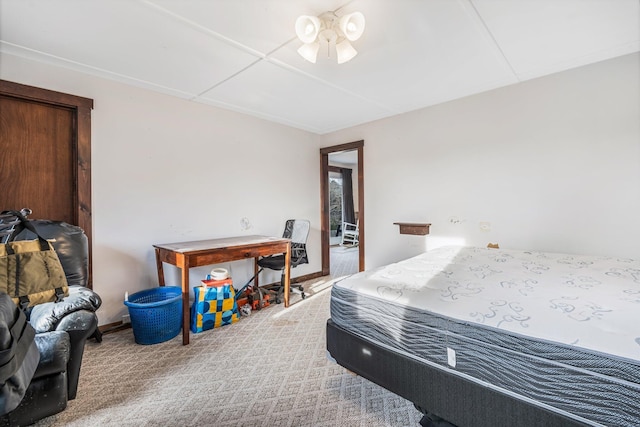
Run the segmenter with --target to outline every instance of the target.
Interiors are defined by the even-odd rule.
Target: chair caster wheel
[[[282,302],[280,298],[276,298],[276,304],[281,304],[281,302]]]
[[[306,298],[306,294],[304,293],[302,293],[301,296],[303,300]]]

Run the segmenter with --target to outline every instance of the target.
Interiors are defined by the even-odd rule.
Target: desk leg
[[[257,257],[255,258],[254,259],[254,282],[253,286],[255,290],[256,289],[259,287],[259,277],[258,273],[259,269],[258,260],[259,258]]]
[[[163,262],[161,261],[160,254],[160,250],[159,248],[155,248],[155,254],[156,258],[157,270],[158,280],[159,286],[165,286],[165,281],[163,269]]]
[[[291,254],[291,244],[290,241],[287,245],[287,249],[285,255],[285,264],[284,273],[285,277],[284,290],[284,300],[285,308],[289,306],[290,282],[290,276]]]
[[[183,345],[189,345],[190,322],[189,315],[190,310],[189,303],[189,266],[188,257],[185,257],[184,254],[177,254],[176,262],[181,269],[182,295],[182,302],[183,320],[182,324],[183,336]]]

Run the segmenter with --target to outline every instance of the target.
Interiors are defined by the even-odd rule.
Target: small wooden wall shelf
[[[429,228],[431,224],[429,223],[414,223],[398,222],[393,223],[400,226],[400,234],[421,235],[425,235],[429,234]]]

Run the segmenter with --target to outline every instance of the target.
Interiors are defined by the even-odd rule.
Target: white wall
[[[323,136],[322,147],[364,139],[365,212],[366,216],[366,267],[370,268],[407,257],[429,248],[450,243],[486,246],[488,242],[499,243],[501,247],[575,253],[603,254],[639,258],[640,251],[640,54],[633,54],[473,96]],[[399,235],[395,221],[432,222],[431,234],[426,237]],[[490,231],[480,231],[480,222],[490,223]]]
[[[91,98],[96,102],[92,117],[92,155],[94,243],[94,288],[105,300],[99,315],[101,324],[116,322],[125,311],[122,300],[125,289],[130,292],[156,285],[152,244],[242,234],[280,234],[286,217],[309,217],[313,229],[309,241],[311,264],[295,269],[294,276],[320,271],[319,196],[318,147],[365,139],[366,264],[369,269],[450,242],[484,246],[497,241],[501,247],[640,257],[640,88],[640,55],[634,54],[363,125],[321,137],[232,112],[202,105],[2,54],[0,78]],[[425,221],[434,224],[428,237],[399,235],[395,221]],[[250,275],[250,266],[243,260],[230,266],[236,284]],[[239,228],[241,217],[248,217],[254,227],[246,232]],[[170,269],[167,280],[179,283],[175,269]],[[480,231],[479,222],[490,222],[491,231]],[[208,267],[192,275],[195,284]]]
[[[309,218],[312,226],[309,242],[310,264],[298,267],[292,273],[293,277],[320,271],[319,166],[318,137],[306,132],[217,108],[195,103],[3,54],[0,69],[1,79],[72,94],[93,99],[92,126],[93,265],[94,287],[105,303],[98,313],[101,325],[119,321],[126,310],[123,301],[125,290],[130,293],[157,285],[155,261],[152,244],[250,234],[281,235],[287,218]],[[253,264],[246,260],[227,264],[236,285],[244,283],[252,274]],[[212,267],[191,270],[191,285],[197,284]],[[165,266],[168,284],[179,285],[178,269]],[[252,229],[241,230],[240,221],[244,216],[250,220]],[[280,276],[270,271],[263,280],[276,281]]]

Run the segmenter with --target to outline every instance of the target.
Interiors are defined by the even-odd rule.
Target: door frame
[[[345,151],[357,151],[358,161],[357,181],[358,191],[359,245],[359,271],[364,271],[365,267],[365,219],[364,196],[364,173],[363,156],[364,140],[352,142],[328,147],[321,148],[320,153],[321,215],[321,243],[322,275],[330,275],[330,260],[329,243],[330,229],[329,206],[328,185],[329,163],[329,154]]]
[[[93,99],[86,98],[4,80],[0,80],[0,95],[8,97],[61,107],[71,110],[73,114],[74,127],[72,131],[74,139],[72,142],[74,163],[74,224],[83,229],[88,239],[89,258],[88,263],[88,287],[92,288],[92,212],[91,189],[91,111],[93,107]]]

